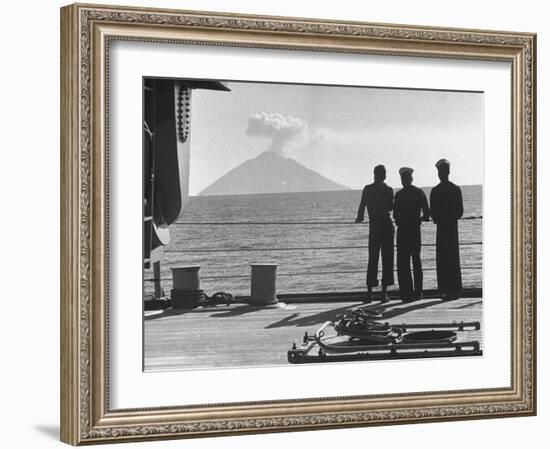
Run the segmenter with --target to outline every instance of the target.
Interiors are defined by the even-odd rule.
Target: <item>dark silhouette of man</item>
[[[393,214],[397,227],[397,268],[400,297],[404,303],[422,298],[423,278],[422,265],[420,256],[421,248],[421,221],[429,221],[429,215],[428,203],[424,191],[413,185],[413,168],[403,167],[399,171],[403,188],[395,194]],[[411,258],[414,275],[414,284],[411,275]]]
[[[367,287],[367,296],[365,302],[372,302],[372,288],[378,285],[378,264],[380,253],[382,254],[382,277],[381,302],[389,302],[386,292],[387,286],[394,284],[393,261],[394,228],[390,217],[390,213],[393,207],[393,189],[385,184],[386,170],[383,165],[377,165],[374,169],[374,182],[364,187],[355,222],[359,223],[363,221],[365,208],[367,208],[369,220],[368,257],[368,264],[366,281]]]
[[[438,288],[443,300],[451,300],[460,298],[462,287],[459,247],[458,226],[458,220],[463,214],[463,202],[461,189],[449,180],[450,168],[450,161],[441,158],[436,164],[440,183],[432,189],[430,196],[431,217],[437,226],[436,237],[436,259]]]

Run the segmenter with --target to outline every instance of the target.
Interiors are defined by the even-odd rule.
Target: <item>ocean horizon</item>
[[[309,193],[328,193],[332,192],[353,191],[362,191],[364,187],[358,188],[347,187],[337,190],[324,190],[306,191],[284,192],[257,193],[221,194],[214,195],[208,194],[200,194],[190,195],[189,198],[196,198],[211,197],[224,196],[222,197],[231,196],[250,196],[273,195],[287,195]],[[478,184],[459,185],[461,188],[478,187],[482,188],[482,185]],[[433,186],[416,186],[425,191],[431,190],[435,185]],[[403,187],[396,187],[390,186],[394,191],[394,193],[400,190]]]

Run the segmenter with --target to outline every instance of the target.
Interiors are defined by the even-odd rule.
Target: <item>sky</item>
[[[451,180],[460,185],[483,184],[483,93],[473,92],[414,90],[383,88],[234,82],[227,82],[231,92],[198,90],[192,92],[191,127],[190,195],[195,195],[233,168],[265,151],[274,151],[286,157],[290,157],[333,181],[354,189],[360,189],[372,181],[374,165],[385,164],[387,171],[387,185],[400,188],[399,167],[408,166],[414,169],[414,184],[418,186],[432,186],[438,183],[435,162],[443,157],[451,162]]]

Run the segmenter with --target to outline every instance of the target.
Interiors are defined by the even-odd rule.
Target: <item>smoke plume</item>
[[[308,123],[301,119],[277,113],[258,112],[252,115],[248,119],[248,127],[246,131],[246,135],[271,138],[270,150],[280,155],[284,155],[285,149],[295,142],[305,138],[308,133]]]

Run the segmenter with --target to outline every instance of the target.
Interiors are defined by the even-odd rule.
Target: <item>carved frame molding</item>
[[[61,141],[62,223],[61,274],[61,357],[61,414],[62,440],[73,444],[282,431],[509,416],[532,415],[536,413],[536,161],[535,134],[536,38],[535,34],[363,23],[292,18],[86,5],[77,4],[62,8]],[[131,40],[311,51],[326,51],[425,57],[508,61],[512,63],[512,117],[511,121],[512,195],[512,376],[510,389],[476,390],[342,398],[307,398],[294,400],[135,410],[110,410],[108,404],[108,234],[108,107],[107,81],[109,44],[113,40]]]

